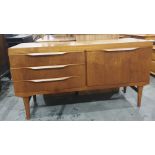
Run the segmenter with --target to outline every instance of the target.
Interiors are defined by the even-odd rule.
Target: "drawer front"
[[[72,77],[63,77],[59,78],[51,79],[36,80],[21,82],[14,82],[14,86],[16,95],[23,93],[24,94],[29,93],[33,93],[40,94],[42,92],[48,91],[56,93],[57,92],[64,92],[62,91],[66,89],[79,88],[85,86],[85,77],[83,76],[74,76]]]
[[[11,69],[11,70],[13,81],[33,80],[36,79],[45,79],[54,78],[70,76],[85,76],[85,65],[83,64],[70,64],[66,65],[57,65],[49,66],[31,67],[15,69]]]
[[[154,60],[155,62],[155,50],[152,54],[152,60]]]
[[[73,64],[77,64],[84,63],[85,61],[84,52],[52,52],[50,53],[32,53],[25,55],[10,55],[10,60],[11,68],[29,67],[36,66],[43,66],[56,65]]]
[[[151,72],[154,72],[155,74],[155,61],[152,61],[151,66]]]

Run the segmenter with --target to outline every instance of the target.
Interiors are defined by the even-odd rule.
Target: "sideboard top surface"
[[[148,47],[153,45],[152,41],[145,40],[141,39],[129,38],[120,38],[122,39],[106,40],[88,41],[78,41],[60,42],[40,42],[26,43],[22,43],[17,45],[10,48],[9,49],[9,55],[18,54],[22,54],[32,52],[47,52],[47,49],[55,52],[56,51],[80,51],[85,50],[89,51],[94,50],[99,50],[108,48],[112,48],[135,47]]]
[[[127,36],[138,37],[146,39],[149,38],[155,38],[155,34],[124,34]]]

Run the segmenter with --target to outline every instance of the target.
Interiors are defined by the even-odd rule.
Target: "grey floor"
[[[85,94],[80,94],[78,95],[74,93],[70,94],[56,95],[55,96],[51,95],[37,95],[37,104],[34,104],[32,99],[31,102],[31,120],[34,121],[42,120],[49,121],[96,121],[94,120],[101,121],[136,121],[149,120],[147,121],[155,120],[155,78],[151,77],[150,76],[151,80],[150,85],[145,86],[144,88],[141,108],[137,108],[136,103],[137,95],[135,91],[128,87],[126,94],[123,94],[121,88],[119,93],[109,94],[97,93]],[[0,95],[0,121],[20,121],[25,120],[25,113],[22,98],[15,97],[13,91],[13,87],[12,82],[6,78],[2,79],[3,85],[2,91]]]

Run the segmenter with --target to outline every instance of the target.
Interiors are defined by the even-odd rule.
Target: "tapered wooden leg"
[[[30,105],[29,101],[30,101],[29,97],[25,97],[23,98],[25,109],[26,115],[26,119],[29,120],[30,118]]]
[[[127,87],[124,87],[123,90],[124,93],[126,93]]]
[[[139,86],[137,87],[138,91],[138,95],[137,102],[137,106],[140,107],[141,106],[141,102],[142,96],[143,86]]]

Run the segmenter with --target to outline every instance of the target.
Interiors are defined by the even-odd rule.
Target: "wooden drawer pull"
[[[50,56],[63,55],[69,53],[67,52],[50,52],[48,53],[30,53],[26,55],[29,56],[33,56],[31,57],[42,56]]]
[[[31,82],[36,83],[49,82],[54,82],[67,80],[71,78],[77,77],[75,76],[71,76],[69,77],[65,77],[57,78],[45,79],[31,80],[25,80],[25,82]]]
[[[71,66],[81,65],[83,64],[67,64],[65,65],[59,65],[45,66],[31,67],[25,67],[23,68],[34,70],[38,70],[51,69],[59,69]]]
[[[109,52],[122,51],[133,51],[138,49],[140,48],[118,48],[114,49],[105,49],[102,51]]]

